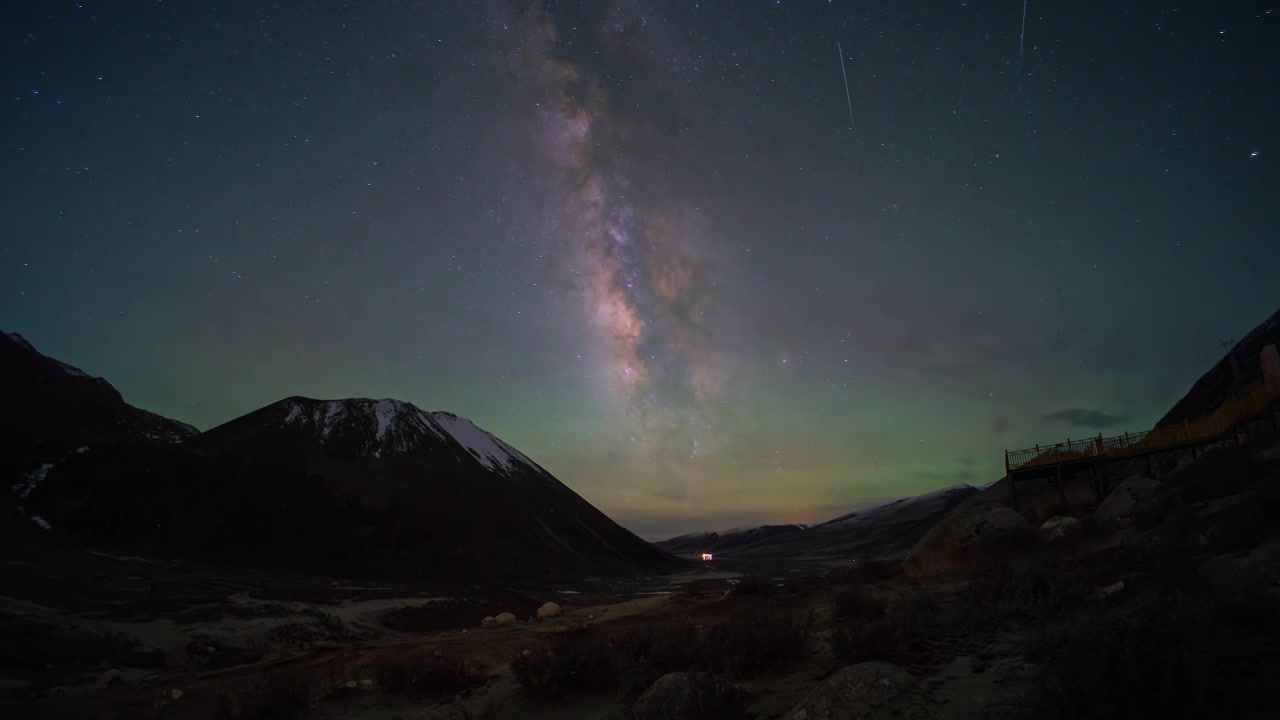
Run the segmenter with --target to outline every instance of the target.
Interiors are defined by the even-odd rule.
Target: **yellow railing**
[[[1231,399],[1212,414],[1196,420],[1136,433],[1131,433],[1105,438],[1101,436],[1015,451],[1006,451],[1006,470],[1018,470],[1041,466],[1048,466],[1105,456],[1113,458],[1146,453],[1163,448],[1193,443],[1223,436],[1243,421],[1257,416],[1280,397],[1280,384],[1258,385],[1245,396]]]

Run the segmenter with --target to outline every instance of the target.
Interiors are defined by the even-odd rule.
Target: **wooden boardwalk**
[[[1244,396],[1231,399],[1212,414],[1196,420],[1140,432],[1104,437],[1100,434],[1095,437],[1005,452],[1006,475],[1009,479],[1011,494],[1016,500],[1014,485],[1020,477],[1057,475],[1060,480],[1063,469],[1078,464],[1098,465],[1108,462],[1146,456],[1161,452],[1202,446],[1233,437],[1240,425],[1271,410],[1272,423],[1277,423],[1277,417],[1271,408],[1280,398],[1280,383],[1260,384]]]

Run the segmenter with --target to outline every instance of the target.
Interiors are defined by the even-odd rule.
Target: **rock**
[[[1061,485],[1048,485],[1035,495],[1036,500],[1032,515],[1037,522],[1042,522],[1056,515],[1084,513],[1092,509],[1097,505],[1099,499],[1095,490],[1088,480],[1078,477],[1064,478]]]
[[[500,626],[511,625],[516,623],[517,619],[515,615],[509,612],[505,612],[498,615],[494,618],[495,623]]]
[[[921,539],[903,561],[902,568],[908,576],[916,579],[954,573],[970,569],[979,558],[982,542],[1013,534],[1031,527],[1024,517],[1012,509],[1004,506],[979,505],[958,508],[946,516]]]
[[[481,625],[486,627],[491,626],[496,624],[496,618],[492,616],[488,616],[482,619]]]
[[[752,700],[751,694],[741,687],[723,678],[710,673],[681,673],[665,674],[642,694],[633,707],[634,720],[706,720],[743,717]]]
[[[808,696],[785,716],[785,720],[850,720],[866,717],[871,710],[881,708],[893,701],[913,686],[915,682],[904,669],[890,663],[877,661],[861,663],[843,668],[830,677],[811,692]]]
[[[161,668],[165,666],[165,655],[161,649],[139,645],[126,649],[121,656],[119,661],[126,666],[133,668],[144,668],[148,669]]]
[[[1121,591],[1125,588],[1125,584],[1122,580],[1110,585],[1097,587],[1093,593],[1093,597],[1098,600],[1104,600]]]
[[[1153,479],[1139,476],[1135,476],[1123,482],[1115,488],[1099,506],[1095,512],[1095,516],[1104,520],[1112,520],[1132,515],[1135,509],[1139,503],[1152,498],[1160,491],[1161,483]]]
[[[123,674],[120,670],[112,668],[106,671],[100,675],[97,681],[98,688],[105,688],[123,682]]]
[[[1269,585],[1280,581],[1280,541],[1273,541],[1258,546],[1248,553],[1238,553],[1216,556],[1201,563],[1197,570],[1198,575],[1206,581],[1214,585],[1244,587]]]
[[[561,609],[560,605],[554,602],[546,602],[537,610],[537,617],[540,619],[546,619],[559,618],[561,615]]]
[[[1040,533],[1043,538],[1049,541],[1059,540],[1066,537],[1066,535],[1079,529],[1080,523],[1076,518],[1063,516],[1057,516],[1047,519],[1040,528]]]

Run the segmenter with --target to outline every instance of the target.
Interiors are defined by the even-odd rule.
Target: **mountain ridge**
[[[824,522],[807,526],[795,525],[762,526],[751,530],[771,529],[771,532],[719,533],[691,533],[656,542],[657,546],[674,553],[689,554],[708,552],[747,556],[780,556],[790,554],[816,554],[827,555],[868,554],[877,555],[905,550],[927,531],[931,524],[958,504],[979,493],[979,488],[960,483],[920,495],[894,499],[861,508]]]
[[[663,570],[681,562],[617,524],[519,450],[465,418],[448,411],[427,412],[401,400],[356,398],[325,401],[293,395],[205,431],[127,405],[110,384],[39,353],[25,338],[6,334],[0,342],[0,374],[15,393],[23,387],[42,389],[26,395],[21,410],[4,416],[10,427],[44,449],[19,459],[12,444],[2,456],[11,481],[8,502],[25,531],[49,531],[96,546],[145,552],[158,550],[199,559],[256,563],[330,575],[395,579],[549,579]],[[64,426],[76,407],[105,407],[102,421],[82,428]],[[24,426],[24,418],[48,413],[50,422]]]

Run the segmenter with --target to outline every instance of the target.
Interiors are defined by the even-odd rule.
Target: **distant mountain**
[[[680,562],[617,525],[521,452],[462,417],[442,412],[426,412],[397,400],[287,398],[199,435],[194,428],[126,405],[111,385],[38,353],[17,336],[6,336],[0,347],[0,371],[12,403],[5,407],[6,442],[3,464],[27,471],[15,485],[14,508],[35,524],[95,544],[286,567],[292,570],[346,576],[451,580],[555,578],[664,569]]]
[[[76,451],[103,442],[177,443],[199,434],[195,427],[139,409],[126,403],[119,392],[104,379],[92,377],[78,368],[44,355],[21,335],[0,332],[0,396],[5,400],[0,406],[0,481],[15,494],[8,500],[19,504],[44,478],[51,468]]]
[[[677,555],[696,554],[707,552],[716,553],[732,552],[743,547],[807,529],[809,525],[799,524],[785,524],[731,529],[718,532],[691,533],[655,543],[659,547]]]
[[[942,517],[957,505],[980,492],[977,488],[966,485],[957,485],[916,497],[902,498],[852,512],[829,521],[801,530],[778,532],[744,542],[735,542],[718,552],[724,555],[748,558],[759,557],[837,556],[871,558],[903,552],[909,549]],[[680,548],[694,546],[696,538],[687,535],[688,541],[676,538],[659,543],[660,547],[675,552],[694,552]]]

